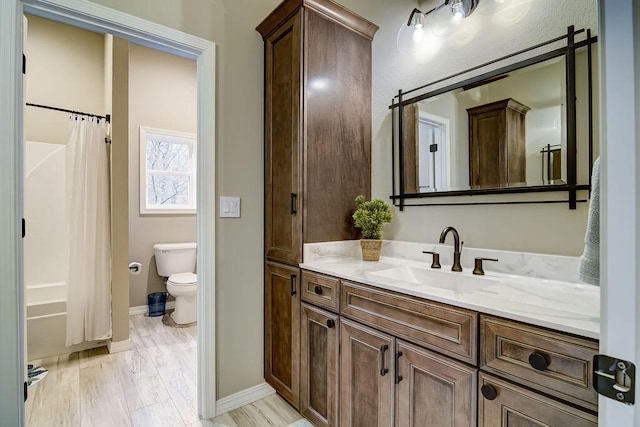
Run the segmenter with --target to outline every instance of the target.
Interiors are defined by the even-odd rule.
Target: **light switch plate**
[[[221,218],[229,217],[238,218],[240,217],[240,197],[220,197],[220,214],[219,214]]]

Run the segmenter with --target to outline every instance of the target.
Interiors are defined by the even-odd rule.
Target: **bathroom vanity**
[[[483,276],[473,276],[468,262],[463,261],[464,273],[451,273],[444,259],[442,270],[430,269],[428,263],[408,259],[384,257],[378,262],[364,262],[354,257],[325,255],[302,263],[300,318],[300,411],[316,425],[411,426],[491,426],[506,425],[597,426],[597,395],[591,383],[593,356],[598,353],[599,291],[597,287],[558,280],[490,272]],[[433,245],[407,244],[418,249],[432,249]],[[311,245],[318,254],[323,244]]]

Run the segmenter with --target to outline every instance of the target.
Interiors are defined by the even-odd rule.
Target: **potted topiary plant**
[[[393,216],[389,205],[384,201],[380,199],[376,199],[369,201],[365,201],[364,196],[359,194],[355,200],[357,208],[353,215],[356,227],[362,229],[361,249],[362,247],[363,260],[368,261],[379,261],[382,242],[382,230],[385,224],[391,222]]]

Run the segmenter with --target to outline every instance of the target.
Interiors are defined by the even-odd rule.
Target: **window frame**
[[[140,183],[139,196],[140,205],[139,212],[142,215],[196,215],[197,169],[197,134],[156,128],[145,126],[140,126],[139,131],[139,178]],[[149,204],[147,198],[147,177],[150,171],[147,168],[146,146],[147,148],[148,135],[159,136],[162,140],[170,143],[179,144],[183,143],[192,147],[188,172],[155,171],[157,173],[175,176],[190,176],[189,200],[189,204],[173,205],[167,205]]]

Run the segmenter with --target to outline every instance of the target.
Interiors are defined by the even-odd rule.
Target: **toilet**
[[[197,275],[194,273],[196,265],[196,243],[163,243],[153,245],[156,262],[157,271],[159,275],[166,278],[166,285],[168,293],[176,298],[175,309],[171,316],[172,320],[177,324],[183,325],[196,322]]]

